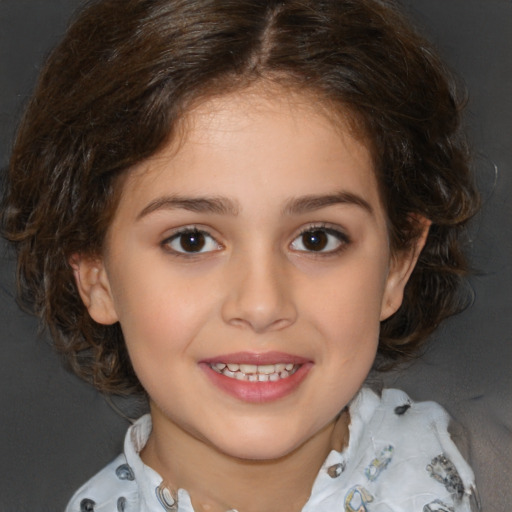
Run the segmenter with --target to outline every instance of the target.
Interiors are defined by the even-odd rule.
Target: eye
[[[163,241],[162,245],[166,248],[176,253],[185,254],[192,254],[205,253],[219,250],[221,246],[211,235],[204,231],[194,228],[186,228],[174,234],[170,237]]]
[[[291,245],[291,248],[296,251],[307,252],[330,253],[335,253],[349,243],[349,239],[346,234],[333,228],[321,227],[314,227],[303,230],[298,237],[294,239]]]

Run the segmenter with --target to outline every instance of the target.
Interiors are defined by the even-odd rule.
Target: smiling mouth
[[[211,363],[209,366],[216,372],[230,378],[242,381],[253,382],[275,382],[279,380],[288,378],[292,375],[300,368],[301,364],[283,363],[259,365],[246,364],[226,363]]]

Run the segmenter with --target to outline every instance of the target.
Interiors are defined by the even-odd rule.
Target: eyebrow
[[[365,210],[371,215],[375,214],[373,208],[368,201],[356,194],[346,191],[341,191],[333,194],[321,195],[309,195],[291,199],[287,202],[282,212],[287,215],[296,215],[306,213],[327,207],[340,204],[354,205],[360,207]]]
[[[230,199],[222,197],[187,197],[174,195],[172,196],[163,196],[152,201],[145,207],[141,211],[137,216],[138,220],[156,211],[163,210],[183,209],[198,213],[211,213],[223,215],[231,215],[235,216],[239,214],[240,209],[238,205]],[[287,201],[283,209],[283,215],[298,215],[321,209],[327,207],[340,204],[354,205],[362,208],[372,215],[374,213],[371,205],[364,199],[358,195],[344,191],[338,193],[323,195],[309,195],[291,199]]]
[[[239,212],[239,207],[232,201],[226,198],[218,197],[199,197],[167,196],[163,196],[152,201],[145,207],[141,211],[137,216],[138,220],[158,210],[164,210],[183,209],[194,212],[201,213],[228,214],[236,216]]]

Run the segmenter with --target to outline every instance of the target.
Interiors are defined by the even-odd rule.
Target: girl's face
[[[280,457],[307,443],[332,422],[361,386],[376,355],[380,321],[392,314],[401,303],[403,288],[414,263],[417,250],[391,258],[386,221],[368,149],[345,129],[330,122],[306,99],[264,95],[253,91],[211,99],[190,113],[184,124],[184,136],[131,171],[123,186],[122,198],[107,237],[105,254],[101,261],[83,259],[79,264],[80,290],[93,318],[101,323],[120,322],[135,371],[150,397],[155,429],[179,429],[186,437],[238,458],[269,459]]]

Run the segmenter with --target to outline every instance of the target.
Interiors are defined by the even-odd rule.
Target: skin
[[[187,488],[196,510],[224,511],[232,507],[244,512],[299,511],[305,503],[318,470],[331,449],[341,449],[348,439],[348,416],[345,407],[363,384],[376,355],[380,321],[392,315],[401,304],[404,288],[423,243],[423,236],[407,252],[391,254],[385,216],[368,148],[342,122],[332,123],[307,97],[292,97],[287,93],[265,94],[257,89],[210,99],[191,111],[183,124],[183,136],[129,172],[101,258],[80,257],[74,265],[80,293],[93,318],[103,324],[120,321],[134,369],[149,395],[154,429],[142,454],[143,461],[158,471],[171,488]],[[266,354],[272,350],[308,360],[307,373],[293,389],[277,399],[255,402],[228,393],[216,385],[203,361],[232,353]],[[201,251],[187,254],[181,242],[190,242],[190,236],[178,234],[184,228],[201,230]],[[311,236],[327,241],[311,251]]]

